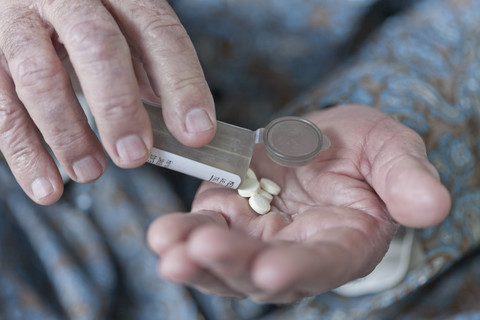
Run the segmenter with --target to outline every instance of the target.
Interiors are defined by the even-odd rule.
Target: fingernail
[[[75,162],[72,167],[75,174],[77,182],[89,182],[94,180],[100,176],[103,172],[103,168],[97,160],[91,156],[86,157],[81,159]]]
[[[40,200],[48,196],[53,193],[54,193],[55,190],[52,184],[49,179],[45,178],[36,178],[31,185],[31,190],[32,188],[33,195],[36,200]]]
[[[211,119],[206,111],[203,109],[196,108],[198,109],[193,109],[188,112],[185,122],[187,131],[191,133],[198,133],[212,129],[214,126]]]
[[[116,146],[119,157],[122,162],[131,162],[136,161],[143,158],[147,156],[148,150],[143,140],[139,136],[135,135],[129,135],[118,140]]]

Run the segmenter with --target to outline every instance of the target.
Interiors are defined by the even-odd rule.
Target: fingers
[[[319,294],[336,287],[355,277],[370,271],[375,259],[368,261],[368,255],[359,256],[359,254],[351,253],[351,245],[343,245],[336,239],[355,239],[360,243],[364,242],[366,237],[359,232],[340,228],[322,231],[321,239],[312,239],[311,244],[275,240],[267,242],[234,231],[213,226],[203,226],[192,233],[185,243],[186,248],[182,249],[184,254],[190,262],[199,268],[190,274],[190,278],[187,284],[196,286],[207,292],[216,292],[221,289],[229,288],[245,295],[258,302],[289,303],[304,297]],[[209,282],[196,280],[202,277],[208,277]],[[375,250],[380,255],[383,250]],[[359,258],[355,261],[349,261],[354,258]]]
[[[148,116],[141,103],[130,52],[128,45],[115,20],[100,1],[79,0],[74,2],[68,1],[42,2],[43,6],[41,10],[46,20],[50,22],[58,34],[59,40],[64,44],[82,87],[85,96],[96,122],[104,147],[114,162],[119,166],[126,168],[132,168],[145,163],[151,151],[153,140]]]
[[[146,1],[141,4],[131,2],[82,0],[73,2],[62,0],[58,1],[21,1],[1,4],[0,49],[5,58],[3,81],[13,80],[14,85],[2,86],[2,93],[10,103],[4,106],[5,124],[2,130],[11,131],[34,130],[38,128],[42,136],[71,178],[79,182],[91,182],[104,172],[106,163],[101,144],[91,130],[73,91],[68,74],[61,64],[56,49],[65,48],[75,70],[90,108],[95,118],[99,133],[106,151],[117,165],[128,169],[144,164],[152,149],[153,139],[148,116],[140,101],[140,97],[156,98],[149,88],[151,83],[157,96],[162,96],[165,118],[170,130],[181,141],[192,146],[202,146],[213,137],[216,125],[213,102],[192,44],[176,16],[166,1]],[[16,145],[16,150],[4,140],[1,151],[6,154],[20,183],[35,201],[48,204],[57,199],[62,188],[58,184],[58,175],[41,145],[41,138],[36,138]],[[27,149],[32,153],[23,159],[23,163],[38,162],[36,166],[44,169],[27,175],[14,157],[17,151]],[[134,68],[130,48],[125,37],[130,39],[132,47],[144,63]],[[22,121],[22,130],[8,122],[13,115]],[[45,182],[36,184],[44,191],[31,189],[32,179]]]
[[[191,285],[204,292],[233,297],[242,297],[241,293],[229,287],[226,283],[219,279],[208,270],[199,265],[192,257],[187,249],[187,242],[191,242],[191,235],[197,230],[201,229],[206,226],[213,225],[225,229],[227,226],[225,220],[218,214],[211,212],[201,212],[193,214],[171,214],[163,216],[152,223],[147,234],[147,241],[151,249],[161,257],[159,268],[160,274],[171,281]]]
[[[216,123],[213,99],[205,79],[194,48],[185,30],[172,9],[166,1],[158,1],[150,0],[141,2],[109,0],[110,9],[118,20],[130,41],[131,45],[143,62],[150,82],[154,90],[161,98],[165,121],[170,131],[180,142],[193,147],[199,147],[209,142],[215,133]]]
[[[352,166],[349,162],[348,174],[366,182],[370,184],[375,192],[384,203],[389,214],[396,222],[409,227],[427,227],[437,224],[443,220],[450,210],[451,202],[449,193],[439,180],[439,176],[432,164],[428,161],[425,144],[417,133],[385,114],[368,106],[352,105],[346,105],[311,114],[311,119],[321,127],[331,131],[333,135],[332,148],[324,154],[345,152],[346,156],[359,163]]]
[[[58,200],[63,191],[63,183],[54,162],[45,148],[36,130],[34,125],[23,106],[14,93],[13,83],[3,66],[0,66],[0,150],[7,161],[18,182],[27,195],[33,200],[40,204],[45,205],[51,204]]]
[[[31,13],[27,18],[15,20],[15,29],[4,25],[0,32],[1,46],[6,58],[17,95],[25,106],[30,116],[63,167],[72,179],[81,182],[89,182],[95,180],[103,173],[105,166],[105,159],[101,147],[89,126],[86,118],[79,104],[76,99],[67,73],[57,55],[50,39],[51,35],[46,27],[35,14]],[[46,179],[54,180],[53,176]]]
[[[161,257],[159,269],[161,275],[172,281],[193,286],[203,292],[232,297],[242,297],[247,294],[258,291],[250,280],[249,268],[251,260],[260,246],[260,242],[249,239],[227,229],[225,224],[219,221],[214,222],[212,216],[201,214],[176,214],[162,217],[153,223],[148,233],[148,242],[152,249]]]
[[[282,303],[293,302],[292,298],[305,297],[324,292],[332,287],[326,285],[330,283],[330,275],[335,268],[329,269],[326,267],[331,266],[329,261],[325,259],[320,261],[318,253],[301,245],[295,244],[287,246],[275,246],[263,252],[258,257],[252,267],[252,274],[253,282],[262,290],[252,295],[252,299],[263,301],[273,301]],[[313,283],[318,286],[313,288]],[[296,291],[298,296],[294,294]]]
[[[428,160],[426,153],[424,142],[414,131],[399,124],[392,119],[388,119],[376,127],[375,135],[393,137],[383,144],[379,150],[375,151],[366,149],[367,153],[376,154],[372,162],[372,183],[375,189],[386,205],[392,217],[399,223],[406,226],[419,228],[431,226],[439,223],[446,217],[450,209],[451,203],[449,192],[441,183],[437,172]],[[377,148],[373,144],[372,149]]]
[[[226,227],[226,221],[218,214],[206,211],[193,214],[185,214],[181,213],[165,215],[155,220],[151,225],[147,233],[147,241],[151,249],[157,254],[161,255],[179,243],[185,241],[193,230],[203,225],[213,224]]]
[[[160,255],[160,273],[169,280],[195,287],[204,292],[235,297],[247,296],[259,302],[289,303],[304,297],[316,295],[337,287],[349,281],[365,275],[371,271],[385,253],[389,242],[395,231],[395,225],[355,210],[343,209],[337,212],[324,211],[321,215],[315,210],[296,219],[291,225],[267,240],[229,228],[222,216],[216,213],[205,211],[199,214],[176,214],[164,216],[153,223],[148,233],[148,241],[153,250]],[[299,243],[298,230],[303,230],[303,236],[308,237]],[[348,220],[347,224],[343,225],[340,220]],[[325,222],[325,216],[333,222]]]
[[[322,228],[303,242],[279,242],[265,250],[255,260],[251,269],[253,280],[259,288],[266,292],[287,292],[292,289],[303,296],[310,296],[319,294],[337,287],[349,281],[362,276],[371,271],[386,251],[389,239],[394,235],[389,226],[379,224],[377,220],[367,215],[359,220],[351,216],[349,225],[333,225],[326,228]],[[311,212],[305,218],[301,217],[294,223],[304,227],[314,225],[318,226],[322,225],[322,218],[319,218],[318,212]],[[362,212],[351,212],[358,216],[362,216]]]
[[[252,239],[228,229],[220,228],[213,226],[199,228],[190,237],[187,246],[188,253],[192,260],[204,269],[208,270],[222,282],[232,288],[249,295],[260,291],[250,279],[250,267],[252,260],[262,248],[263,244],[257,240]]]
[[[50,36],[42,22],[32,12],[2,8],[1,13],[2,23],[0,27],[0,43],[2,64],[0,68],[0,86],[1,106],[0,133],[2,137],[0,147],[19,184],[32,199],[40,204],[48,205],[58,200],[63,190],[63,184],[55,164],[46,150],[36,128],[37,125],[42,131],[45,140],[51,144],[60,162],[83,159],[82,148],[76,148],[70,143],[86,125],[80,122],[71,124],[72,132],[64,134],[65,120],[78,117],[75,111],[64,110],[65,102],[71,103],[73,92],[62,93],[62,89],[68,82],[66,75],[62,73],[60,63],[51,45]],[[94,149],[87,138],[83,147]],[[65,167],[72,176],[73,167]],[[53,95],[53,101],[49,101],[48,95]],[[28,105],[28,113],[23,105]],[[54,148],[61,145],[61,149]]]
[[[244,295],[228,286],[213,275],[207,270],[201,268],[195,261],[190,258],[186,245],[177,245],[163,255],[160,263],[159,270],[161,275],[174,282],[186,284],[194,286],[199,290],[205,293],[231,297],[242,298],[245,296]]]

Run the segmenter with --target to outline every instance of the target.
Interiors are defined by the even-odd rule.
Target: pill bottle
[[[260,143],[264,144],[267,155],[275,162],[283,166],[293,167],[305,165],[316,157],[320,151],[327,149],[330,144],[329,139],[310,121],[297,117],[282,117],[274,120],[265,127],[255,131],[218,121],[215,137],[205,146],[198,148],[187,147],[176,140],[168,130],[163,119],[161,106],[150,101],[143,101],[144,106],[149,114],[152,126],[154,141],[154,148],[147,162],[155,165],[173,170],[201,179],[236,189],[245,177],[252,157],[255,145]]]

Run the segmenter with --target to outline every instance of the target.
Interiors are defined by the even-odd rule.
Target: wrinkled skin
[[[380,112],[366,106],[340,106],[308,115],[309,119],[316,123],[332,141],[331,148],[319,155],[315,162],[297,169],[285,168],[275,165],[260,151],[253,155],[252,166],[258,176],[272,179],[282,186],[282,192],[273,200],[271,212],[261,217],[251,210],[246,199],[239,197],[236,191],[205,182],[199,190],[190,213],[175,213],[161,217],[152,224],[148,233],[148,244],[160,257],[159,271],[162,275],[172,281],[192,286],[204,292],[233,297],[248,297],[260,302],[289,303],[304,297],[316,295],[369,273],[382,258],[399,224],[414,227],[424,227],[436,224],[445,218],[450,208],[450,196],[439,180],[437,172],[427,160],[424,143],[416,133]]]
[[[101,176],[105,169],[106,161],[103,147],[118,167],[131,168],[144,164],[152,149],[152,133],[148,116],[141,103],[141,98],[157,100],[162,103],[165,120],[171,132],[184,144],[195,147],[204,145],[214,136],[216,122],[213,101],[193,46],[178,18],[165,0],[74,0],[0,0],[0,149],[20,185],[33,200],[44,205],[56,202],[63,192],[63,184],[55,164],[44,145],[43,138],[69,176],[77,182],[90,182]],[[74,93],[69,75],[62,62],[67,58],[71,62],[96,122],[102,144],[90,128]]]
[[[153,223],[148,234],[149,246],[161,256],[160,273],[170,280],[193,286],[203,291],[226,296],[246,297],[265,302],[290,302],[325,291],[368,273],[381,260],[399,223],[407,226],[422,227],[436,224],[444,218],[450,207],[450,197],[438,179],[438,175],[426,158],[424,144],[415,133],[381,113],[367,107],[347,106],[308,115],[332,139],[332,147],[310,165],[295,170],[275,166],[261,152],[256,154],[252,165],[258,175],[271,178],[282,186],[283,192],[274,200],[272,212],[260,217],[250,209],[247,202],[232,190],[206,183],[200,188],[190,214],[176,213],[164,216]],[[0,0],[0,149],[20,185],[34,201],[46,205],[59,200],[64,186],[55,164],[44,145],[45,141],[71,179],[80,182],[90,182],[102,175],[106,164],[103,148],[119,167],[131,168],[144,164],[152,148],[152,135],[148,117],[140,102],[142,98],[162,101],[165,120],[170,130],[182,143],[195,147],[208,143],[216,130],[213,101],[191,42],[176,16],[165,0],[122,1],[118,0]],[[67,58],[71,62],[96,121],[102,144],[90,128],[77,100],[67,71],[62,60]]]

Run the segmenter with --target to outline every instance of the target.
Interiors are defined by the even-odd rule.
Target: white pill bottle
[[[143,101],[144,106],[149,114],[153,130],[154,148],[147,162],[155,165],[173,170],[201,179],[236,189],[245,177],[252,157],[255,145],[259,143],[263,143],[268,156],[275,162],[283,166],[295,167],[305,165],[314,159],[320,151],[325,150],[330,146],[330,141],[312,122],[298,117],[284,117],[273,120],[265,128],[261,128],[254,131],[218,121],[216,134],[209,144],[200,148],[193,148],[185,146],[179,142],[171,135],[166,126],[163,119],[161,106],[153,102]]]

